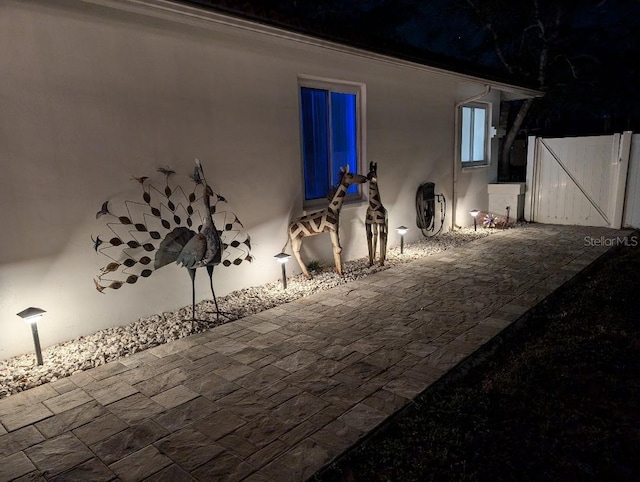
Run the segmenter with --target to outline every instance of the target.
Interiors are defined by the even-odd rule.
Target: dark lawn
[[[517,329],[511,329],[492,344],[493,350],[487,350],[475,366],[441,381],[425,393],[411,406],[366,441],[353,449],[315,478],[322,481],[383,481],[476,480],[488,481],[543,480],[564,481],[583,480],[640,481],[640,247],[622,246],[602,259],[534,309]]]

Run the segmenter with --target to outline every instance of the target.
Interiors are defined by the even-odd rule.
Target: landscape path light
[[[16,314],[20,316],[24,322],[29,323],[31,327],[34,343],[36,353],[37,363],[39,365],[43,365],[43,361],[37,326],[37,322],[41,319],[46,311],[40,308],[30,307]]]
[[[274,256],[279,263],[281,264],[282,270],[282,279],[283,289],[286,289],[287,287],[286,270],[285,265],[289,260],[291,257],[291,255],[281,252]]]
[[[401,254],[403,254],[404,248],[404,236],[408,230],[408,228],[404,226],[401,226],[395,229],[400,234],[401,238],[400,250]]]
[[[480,212],[479,210],[475,209],[469,212],[472,217],[473,217],[474,223],[474,231],[477,231],[477,217]]]

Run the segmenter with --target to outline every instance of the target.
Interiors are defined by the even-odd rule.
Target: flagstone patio
[[[604,253],[629,232],[598,228],[567,226],[529,225],[506,231],[272,309],[0,400],[0,480],[170,481],[197,480],[295,481],[309,478],[377,426]]]

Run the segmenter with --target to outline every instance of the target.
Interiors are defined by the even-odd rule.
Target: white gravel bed
[[[476,233],[472,229],[464,228],[411,244],[406,244],[402,256],[398,247],[388,250],[385,266],[369,266],[368,257],[343,263],[344,276],[337,276],[333,265],[323,266],[319,271],[313,272],[313,279],[307,280],[301,274],[287,279],[287,290],[282,290],[281,279],[261,286],[238,290],[218,299],[220,310],[229,314],[230,319],[222,317],[216,322],[213,301],[205,300],[196,305],[196,319],[203,320],[191,328],[191,304],[173,312],[167,312],[140,319],[127,325],[102,330],[95,333],[49,347],[43,350],[44,365],[37,366],[34,353],[23,355],[0,361],[0,399],[18,392],[71,375],[75,372],[95,367],[116,359],[199,332],[205,331],[214,326],[235,320],[366,276],[419,258],[462,245],[495,232],[490,229],[479,229]]]

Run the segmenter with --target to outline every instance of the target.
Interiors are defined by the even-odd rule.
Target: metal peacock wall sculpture
[[[155,271],[173,262],[187,269],[192,282],[192,326],[195,319],[195,277],[197,268],[206,267],[217,317],[221,315],[213,286],[213,271],[215,266],[221,265],[226,267],[252,261],[250,238],[237,216],[219,208],[228,201],[212,189],[206,180],[201,163],[196,159],[196,164],[192,177],[193,187],[186,190],[174,182],[175,172],[168,168],[161,168],[157,171],[164,176],[164,186],[160,187],[147,176],[131,178],[142,187],[142,199],[124,201],[123,213],[117,214],[110,205],[110,201],[105,201],[95,217],[104,221],[109,234],[92,238],[95,251],[107,257],[111,261],[101,269],[94,281],[97,290],[102,293],[107,289],[119,289],[127,284],[132,285],[144,278],[151,276]],[[216,222],[224,228],[218,230]]]

